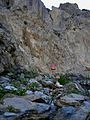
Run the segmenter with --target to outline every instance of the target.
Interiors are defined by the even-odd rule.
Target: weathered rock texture
[[[52,10],[45,8],[44,4],[39,0],[1,0],[0,3],[0,72],[2,72],[15,65],[19,65],[28,68],[29,65],[34,65],[41,71],[46,72],[50,71],[50,64],[55,63],[53,64],[57,64],[57,70],[55,71],[64,72],[74,72],[76,73],[81,72],[85,70],[90,67],[90,11],[88,10],[81,10],[79,9],[77,4],[71,4],[69,3],[61,4],[59,8],[52,7]]]

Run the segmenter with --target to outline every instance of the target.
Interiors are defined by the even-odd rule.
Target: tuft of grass
[[[37,90],[39,86],[38,85],[36,82],[31,83],[29,86],[28,84],[28,89],[35,90]]]
[[[16,113],[20,112],[20,110],[15,108],[11,105],[8,105],[6,108],[7,113],[8,112],[12,112]]]
[[[12,94],[22,96],[26,95],[26,90],[28,89],[23,89],[13,90],[9,90],[1,89],[0,87],[0,98],[1,100],[4,96],[5,95],[9,93]]]
[[[21,96],[25,95],[26,93],[26,89],[20,89],[18,90],[13,92],[13,94],[15,94]]]
[[[12,82],[12,85],[17,88],[19,88],[21,84],[21,82],[19,81],[16,81]]]
[[[39,75],[38,71],[35,67],[31,67],[30,65],[29,70],[24,69],[24,70],[21,71],[21,70],[18,71],[13,69],[13,70],[7,73],[7,76],[9,76],[9,78],[13,79],[22,80],[22,78],[25,83],[25,79],[30,78],[28,79],[33,78],[34,78],[38,76]]]
[[[60,75],[60,79],[58,79],[58,82],[62,85],[64,85],[70,82],[70,79],[65,75]]]
[[[5,109],[9,112],[16,112],[16,109],[11,105],[10,105]]]
[[[0,89],[0,99],[2,99],[4,95],[8,93],[8,91],[1,88]]]
[[[39,74],[37,69],[33,67],[29,67],[29,70],[28,71],[24,71],[25,77],[28,78],[34,78],[38,76]]]

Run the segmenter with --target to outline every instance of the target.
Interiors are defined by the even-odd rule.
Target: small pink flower
[[[56,70],[56,64],[51,64],[50,66],[51,70]]]

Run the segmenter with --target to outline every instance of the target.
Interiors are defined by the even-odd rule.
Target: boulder
[[[21,112],[25,112],[31,110],[29,111],[33,111],[33,110],[37,112],[38,113],[42,113],[49,110],[50,106],[46,104],[42,103],[38,103],[32,102],[29,100],[24,98],[18,97],[13,97],[11,98],[5,98],[3,101],[4,106],[6,107],[11,106],[15,108],[16,109],[20,110]]]
[[[81,120],[86,120],[89,115],[90,111],[90,102],[86,102],[88,101],[84,102],[84,106],[83,104],[79,109],[80,110],[77,110],[75,114],[73,114],[70,118],[70,120],[77,120],[79,118]]]
[[[61,98],[56,100],[56,105],[59,106],[68,105],[77,106],[82,105],[80,104],[88,98],[86,97],[85,96],[73,93],[66,95],[62,97]]]

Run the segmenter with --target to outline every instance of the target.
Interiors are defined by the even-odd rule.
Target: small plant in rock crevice
[[[22,96],[26,95],[26,93],[27,89],[23,89],[13,90],[6,90],[2,88],[0,88],[0,98],[1,100],[4,96],[5,95],[9,93],[12,94]]]
[[[8,93],[8,91],[3,89],[4,88],[0,88],[0,98],[1,100],[3,96]]]
[[[18,72],[17,70],[13,70],[9,72],[8,72],[6,76],[9,76],[9,78],[17,80],[23,82],[25,85],[28,79],[37,77],[39,74],[37,69],[33,67],[29,67],[29,70],[24,70],[26,69],[23,70]]]
[[[15,91],[13,91],[13,95],[14,94],[21,96],[26,95],[26,89],[19,89]]]
[[[9,112],[16,112],[16,110],[12,105],[7,105],[9,106],[5,109]]]
[[[29,67],[29,70],[24,72],[25,76],[25,77],[30,78],[34,78],[38,76],[39,75],[38,70],[34,67]]]
[[[70,80],[67,75],[60,75],[60,79],[59,77],[58,82],[62,85],[64,85],[70,82]]]
[[[34,90],[38,90],[39,85],[37,84],[39,83],[34,82],[30,84],[29,84],[27,88],[28,89]]]

